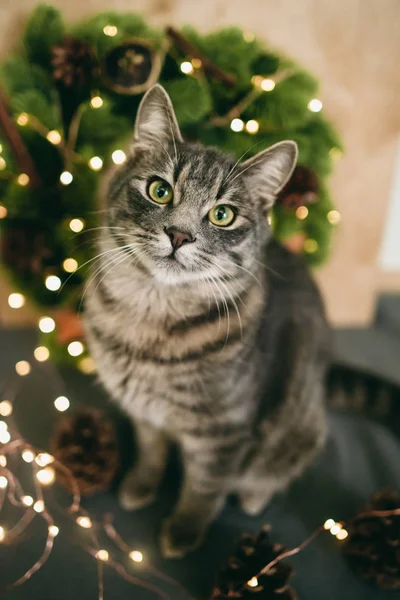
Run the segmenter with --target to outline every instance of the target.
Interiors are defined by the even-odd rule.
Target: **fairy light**
[[[304,206],[301,206],[297,208],[296,212],[296,216],[299,220],[303,220],[308,216],[309,212],[308,208]]]
[[[33,506],[34,511],[38,513],[42,513],[44,510],[44,502],[43,500],[39,500],[35,502]]]
[[[50,464],[54,462],[54,457],[48,453],[39,453],[35,459],[36,464],[41,467],[45,467]]]
[[[185,74],[192,74],[194,70],[193,64],[192,63],[188,61],[185,61],[180,64],[180,70]]]
[[[274,80],[267,78],[263,78],[260,84],[261,89],[266,92],[269,92],[275,89],[276,84]]]
[[[103,29],[103,33],[108,36],[110,37],[114,37],[116,36],[118,32],[118,28],[116,26],[112,25],[106,25]]]
[[[8,481],[6,477],[4,476],[0,476],[0,489],[6,489],[7,485],[8,485]]]
[[[335,536],[338,535],[342,528],[342,525],[339,523],[335,523],[330,529],[330,533]]]
[[[13,406],[11,402],[7,400],[3,400],[5,401],[0,402],[0,415],[4,417],[7,417],[11,415],[13,411]]]
[[[38,346],[34,351],[34,355],[35,359],[39,362],[44,362],[49,359],[50,356],[50,352],[48,348],[44,346]]]
[[[86,374],[91,374],[95,372],[95,365],[93,360],[91,357],[87,356],[87,357],[82,358],[79,363],[79,367],[82,372]]]
[[[51,525],[48,529],[48,531],[51,537],[53,537],[53,538],[57,536],[59,532],[59,528],[57,526],[53,525]]]
[[[101,108],[103,105],[103,100],[100,96],[96,95],[98,96],[93,96],[90,102],[91,107],[95,109]]]
[[[109,558],[109,554],[107,550],[103,549],[99,549],[96,554],[96,558],[104,562],[107,562]]]
[[[259,584],[257,577],[252,577],[247,583],[248,586],[254,588],[258,586]]]
[[[54,145],[58,145],[61,143],[62,139],[62,138],[60,134],[57,130],[52,130],[50,131],[49,131],[46,137],[49,142]]]
[[[54,405],[56,409],[60,412],[64,412],[68,409],[70,405],[70,401],[64,396],[60,396],[54,401]]]
[[[329,154],[333,160],[339,160],[342,156],[343,152],[339,149],[341,148],[334,147],[333,146],[329,152]]]
[[[31,496],[27,495],[26,495],[21,498],[22,502],[25,506],[30,507],[34,504],[34,500]]]
[[[121,164],[123,164],[126,160],[126,156],[125,152],[119,149],[113,152],[111,156],[113,162],[118,165]]]
[[[0,432],[7,431],[8,427],[7,423],[3,421],[0,421]]]
[[[0,206],[0,219],[3,219],[7,217],[8,212],[5,206],[1,205]],[[1,169],[1,156],[0,158],[0,171]]]
[[[304,241],[304,250],[305,252],[310,254],[315,253],[318,249],[318,244],[316,240],[309,238]]]
[[[79,341],[73,341],[68,345],[67,349],[69,354],[74,357],[80,356],[84,351],[84,345]]]
[[[24,450],[22,454],[22,459],[27,463],[32,463],[35,457],[34,453],[30,450]]]
[[[84,228],[84,221],[81,219],[75,218],[71,220],[69,224],[69,228],[75,233],[77,233],[81,232]]]
[[[50,333],[54,330],[56,325],[54,319],[50,317],[44,316],[39,321],[39,329],[44,333]]]
[[[322,101],[316,98],[313,98],[308,104],[308,108],[311,112],[315,112],[316,113],[321,111],[323,106],[323,105]]]
[[[76,523],[81,527],[85,529],[90,529],[92,526],[92,522],[90,518],[86,516],[81,516],[76,519]]]
[[[24,173],[22,173],[18,176],[17,181],[17,183],[22,186],[27,186],[29,183],[30,179],[28,175]]]
[[[327,216],[327,220],[333,225],[334,225],[338,224],[341,220],[341,214],[336,210],[332,210],[328,212]]]
[[[29,120],[29,116],[25,111],[18,116],[17,121],[18,125],[22,126],[26,126],[28,124]]]
[[[202,66],[202,60],[198,58],[193,58],[191,61],[192,66],[196,69],[200,69]]]
[[[71,258],[68,258],[64,260],[63,264],[63,268],[66,272],[71,273],[75,272],[78,268],[78,263],[75,259]]]
[[[0,431],[0,443],[5,444],[9,443],[11,439],[11,437],[10,433],[6,430],[2,431]]]
[[[2,157],[0,157],[0,171],[4,170],[6,167],[6,162],[4,158]]]
[[[103,165],[103,160],[98,156],[93,156],[89,161],[89,167],[94,171],[98,171],[102,169]]]
[[[329,530],[335,525],[335,521],[331,518],[326,520],[323,526],[325,530]]]
[[[61,280],[58,276],[52,275],[49,276],[45,278],[45,285],[47,289],[51,291],[55,291],[59,290],[62,284]]]
[[[7,460],[5,456],[4,455],[0,455],[0,466],[2,467],[6,467],[7,465]]]
[[[73,176],[71,172],[67,171],[63,171],[60,176],[60,181],[63,185],[67,185],[71,184],[73,180]]]
[[[46,486],[51,485],[54,481],[55,477],[55,473],[54,469],[50,467],[46,467],[46,468],[39,470],[36,475],[37,480],[43,485]]]
[[[143,554],[139,551],[138,550],[134,550],[129,553],[129,558],[134,562],[138,563],[142,562],[144,558]]]
[[[244,31],[243,34],[243,38],[245,42],[250,43],[254,41],[255,40],[255,36],[252,32],[248,31]]]
[[[14,309],[18,309],[23,307],[25,303],[25,296],[20,293],[13,293],[9,295],[8,299],[8,303],[10,307]]]
[[[255,120],[250,120],[246,123],[245,127],[247,132],[251,134],[255,134],[258,132],[259,128],[259,123]]]
[[[1,143],[0,146],[0,154],[3,150],[3,147]]]
[[[341,541],[347,538],[348,536],[349,535],[347,530],[343,528],[336,534],[336,538]]]
[[[3,542],[5,538],[6,534],[5,530],[1,525],[0,528],[0,542]]]
[[[231,121],[230,127],[234,132],[238,132],[242,131],[244,127],[244,123],[241,119],[237,118],[236,118]]]
[[[31,369],[31,367],[28,361],[22,361],[16,362],[15,369],[18,375],[22,376],[26,376],[30,373]]]

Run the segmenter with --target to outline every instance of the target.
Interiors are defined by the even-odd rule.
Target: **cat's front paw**
[[[198,547],[202,543],[205,533],[206,527],[193,516],[182,516],[176,515],[166,520],[163,525],[160,540],[161,550],[164,557],[169,558],[181,558]]]
[[[118,496],[121,507],[128,511],[136,510],[147,506],[154,502],[156,498],[157,486],[149,481],[142,480],[139,475],[135,470],[131,470],[125,478],[120,488]]]

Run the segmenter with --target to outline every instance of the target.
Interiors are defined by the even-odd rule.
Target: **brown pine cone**
[[[94,409],[86,408],[78,411],[70,416],[64,416],[57,425],[52,440],[52,452],[55,458],[67,468],[75,480],[81,493],[85,495],[108,489],[117,472],[119,461],[119,455],[117,447],[115,427],[104,412]],[[64,470],[56,469],[58,482],[69,491],[73,490],[71,483],[71,477],[66,474]]]
[[[316,202],[318,198],[319,185],[317,175],[311,170],[306,167],[299,165],[295,169],[289,181],[288,182],[278,195],[277,202],[289,210],[295,210],[301,206],[307,205]]]
[[[392,516],[360,516],[355,518],[347,527],[349,535],[345,543],[344,551],[351,567],[359,576],[385,590],[393,590],[400,589],[400,513]],[[367,510],[377,510],[382,511],[400,509],[400,494],[393,490],[384,490],[373,495],[372,504]]]
[[[262,569],[285,550],[282,545],[272,543],[269,536],[269,527],[265,526],[259,534],[254,536],[248,534],[244,535],[235,553],[225,562],[218,575],[217,584],[212,593],[211,600],[225,600],[233,598],[240,600],[295,600],[297,596],[288,583],[293,575],[293,568],[290,564],[279,562],[265,574],[256,577]]]
[[[52,47],[52,55],[53,77],[55,80],[63,83],[65,87],[71,87],[80,88],[85,84],[89,83],[92,78],[98,72],[98,64],[94,53],[91,47],[85,43],[70,36],[67,36],[61,45]]]

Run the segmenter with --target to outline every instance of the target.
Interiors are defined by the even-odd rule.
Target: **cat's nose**
[[[194,242],[195,239],[190,233],[181,231],[173,227],[164,228],[165,233],[167,234],[170,239],[173,249],[176,250],[185,244]]]

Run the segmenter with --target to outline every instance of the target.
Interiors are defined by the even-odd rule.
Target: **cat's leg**
[[[156,497],[157,491],[164,472],[167,459],[168,449],[168,440],[163,431],[156,429],[145,423],[135,423],[138,452],[137,461],[133,468],[129,471],[121,486],[119,494],[120,505],[127,510],[134,510],[145,506],[151,503]]]

